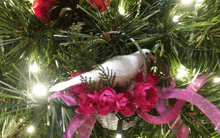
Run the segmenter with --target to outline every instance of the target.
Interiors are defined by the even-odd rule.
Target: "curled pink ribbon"
[[[167,99],[174,98],[178,99],[182,99],[191,103],[198,107],[212,122],[215,125],[219,132],[220,132],[220,128],[218,128],[218,123],[220,119],[220,111],[209,101],[200,95],[192,91],[190,91],[182,89],[177,89],[177,87],[174,91],[172,88],[158,88],[158,91],[161,91],[158,94],[160,98]]]
[[[98,112],[96,110],[95,113],[89,116],[85,116],[80,114],[78,114],[72,118],[70,122],[69,123],[66,128],[66,132],[63,133],[63,138],[72,138],[77,130],[79,131],[79,138],[89,138],[93,127],[95,123],[98,116]]]
[[[52,99],[60,97],[65,104],[66,102],[66,105],[70,106],[74,106],[78,105],[78,98],[74,96],[74,94],[70,92],[68,93],[65,91],[61,91],[57,92],[50,96],[50,99]]]
[[[66,127],[66,132],[63,133],[63,138],[72,138],[75,133],[82,124],[87,120],[88,116],[80,115],[82,114],[77,114],[77,115],[73,117]]]
[[[212,122],[216,127],[216,128],[220,133],[220,128],[218,123],[220,119],[220,111],[210,102],[206,99],[200,95],[196,93],[204,84],[206,80],[206,77],[210,75],[211,74],[207,74],[207,75],[200,76],[202,77],[196,79],[195,81],[188,85],[186,89],[170,88],[161,87],[157,87],[158,95],[159,99],[160,98],[156,107],[159,113],[160,111],[161,116],[153,116],[140,110],[139,109],[138,114],[141,118],[150,123],[159,125],[160,124],[164,124],[168,123],[177,117],[178,114],[177,114],[185,103],[187,101],[193,104],[199,108]],[[170,99],[173,98],[178,99],[178,100],[173,107],[166,107],[161,99]],[[187,135],[181,136],[183,137],[187,137],[188,133]]]

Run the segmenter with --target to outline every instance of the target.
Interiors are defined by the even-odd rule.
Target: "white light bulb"
[[[176,22],[180,21],[179,20],[179,17],[181,16],[177,15],[173,17],[173,21]]]
[[[46,87],[40,84],[36,85],[33,87],[33,94],[39,96],[45,96],[47,94],[47,90]]]
[[[220,81],[220,76],[219,78],[215,78],[214,81],[215,83],[219,83]]]
[[[196,3],[195,6],[195,8],[197,8],[201,6],[203,4],[201,3]]]
[[[32,5],[35,0],[29,0],[31,4],[32,2]]]
[[[122,138],[122,135],[121,134],[117,134],[116,137],[117,138]]]
[[[34,126],[30,126],[29,128],[28,126],[27,132],[29,133],[33,133],[34,131]]]
[[[19,122],[23,122],[23,119],[21,118],[20,117]]]
[[[37,65],[35,64],[31,65],[30,64],[30,68],[31,72],[35,73],[38,72],[39,69]]]
[[[204,1],[205,0],[196,0],[195,8],[196,7],[197,8],[201,6]]]
[[[177,69],[177,73],[176,77],[179,79],[187,76],[188,74],[188,72],[187,72],[185,67],[184,67],[182,64],[178,70]]]
[[[205,2],[203,1],[205,0],[196,0],[196,2],[201,3]]]
[[[182,0],[182,3],[187,4],[189,4],[193,1],[191,0]]]
[[[126,14],[125,13],[125,11],[123,7],[122,8],[122,3],[119,8],[119,13],[122,15]]]

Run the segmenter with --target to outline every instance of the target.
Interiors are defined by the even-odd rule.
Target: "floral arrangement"
[[[149,73],[145,76],[142,69],[142,71],[136,73],[135,77],[133,78],[135,83],[134,85],[130,85],[132,89],[125,89],[114,87],[114,85],[101,88],[99,91],[92,88],[93,87],[88,87],[86,83],[76,84],[70,87],[69,88],[69,92],[65,91],[60,91],[52,95],[50,99],[58,98],[59,97],[69,106],[80,106],[74,111],[78,114],[69,122],[63,135],[64,138],[69,138],[73,136],[78,129],[79,133],[79,137],[89,138],[91,132],[94,124],[98,116],[105,116],[112,112],[115,114],[119,113],[119,115],[126,116],[130,116],[135,113],[144,120],[149,123],[157,125],[162,124],[169,124],[169,126],[173,131],[177,128],[180,127],[180,129],[174,134],[178,137],[182,138],[186,138],[189,133],[189,130],[182,120],[178,117],[178,113],[182,107],[185,103],[187,101],[197,106],[212,122],[216,127],[216,129],[220,131],[220,111],[210,102],[200,95],[196,93],[204,84],[206,80],[206,77],[210,76],[210,74],[204,75],[196,79],[191,83],[184,89],[174,88],[175,84],[174,79],[171,79],[171,83],[166,87],[158,87],[157,85],[159,82],[159,77],[153,75]],[[166,105],[165,99],[170,99],[173,98],[178,99],[174,106]],[[153,108],[156,109],[161,116],[154,116],[147,113]],[[169,75],[169,71],[165,63],[162,67],[167,76]],[[72,78],[77,78],[78,75],[87,73],[80,72],[77,74],[71,74]],[[152,60],[155,57],[151,56]],[[93,84],[97,86],[97,83]],[[213,111],[216,114],[212,114]],[[184,124],[181,127],[180,124]],[[124,71],[127,72],[128,69]]]
[[[147,79],[143,83],[142,78],[142,71],[137,74],[136,78],[138,83],[133,87],[133,91],[134,99],[132,95],[132,94],[129,90],[125,90],[119,93],[116,93],[116,91],[110,87],[108,87],[102,88],[100,92],[96,92],[98,91],[92,89],[86,90],[86,85],[85,83],[69,87],[69,92],[77,97],[74,101],[78,101],[79,108],[75,109],[78,114],[86,115],[90,115],[94,113],[96,109],[98,112],[98,116],[104,116],[108,114],[113,111],[115,115],[119,112],[124,115],[128,116],[133,114],[137,109],[137,108],[141,108],[143,111],[147,111],[148,112],[153,108],[155,107],[158,99],[158,97],[156,89],[155,90],[158,80],[159,80],[157,76],[153,76],[152,74],[148,73],[148,75]],[[77,74],[71,74],[72,77],[74,77],[80,74],[81,74],[81,72]]]
[[[128,90],[123,90],[117,93],[113,88],[109,87],[102,88],[99,92],[91,88],[85,88],[88,86],[85,83],[79,84],[69,87],[69,92],[65,91],[61,91],[52,95],[51,99],[59,97],[69,106],[80,106],[74,111],[77,113],[84,116],[92,116],[97,110],[97,116],[107,116],[110,112],[114,112],[114,114],[120,113],[125,116],[129,116],[135,113],[135,111],[141,110],[148,112],[157,105],[158,97],[156,88],[158,81],[159,83],[159,78],[149,73],[147,75],[147,79],[143,81],[143,71],[141,71],[136,75],[135,79],[137,83],[133,87],[133,93]],[[71,77],[75,77],[85,72],[80,72],[76,74],[71,73]],[[70,98],[72,99],[67,99]]]

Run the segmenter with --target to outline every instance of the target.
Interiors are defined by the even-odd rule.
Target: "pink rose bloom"
[[[116,102],[117,107],[119,103],[120,107],[119,109],[120,111],[123,115],[128,115],[126,116],[132,115],[135,111],[135,107],[133,102],[133,98],[131,94],[128,90],[125,90],[123,93],[123,97],[120,98],[116,97],[118,98]]]
[[[90,94],[82,93],[79,95],[79,108],[76,109],[76,113],[84,115],[89,115],[93,114],[97,106],[98,100],[99,99],[99,95],[97,91],[95,91],[94,94]]]
[[[144,82],[150,83],[154,85],[156,87],[159,82],[159,78],[160,77],[156,76],[151,75],[153,74],[147,73],[147,80]],[[143,70],[139,72],[136,76],[137,83],[138,82],[143,82]]]
[[[109,4],[105,1],[107,0],[91,0],[91,2],[90,0],[91,4],[95,4],[97,8],[98,8],[100,12],[104,11],[108,5]],[[94,9],[93,5],[90,5],[90,8],[93,9]],[[113,0],[109,0],[111,1]]]
[[[128,98],[124,97],[124,94],[122,93],[120,93],[116,95],[116,106],[114,108],[114,112],[115,110],[114,114],[115,114],[120,110],[124,108],[125,108],[125,107],[128,102]]]
[[[98,115],[100,116],[104,116],[106,115],[115,109],[116,103],[116,92],[112,89],[109,87],[105,87],[107,88],[103,88],[100,92],[98,107],[97,107],[99,112]]]
[[[70,92],[79,94],[83,92],[85,92],[85,90],[86,84],[83,83],[81,84],[74,85],[69,87]],[[77,74],[71,73],[71,76],[72,78],[77,76],[83,73],[86,73],[84,72],[78,72]]]
[[[158,97],[157,92],[153,83],[140,82],[136,84],[135,85],[133,89],[134,93],[134,101],[136,105],[144,111],[150,112],[149,111],[156,106],[158,99]]]

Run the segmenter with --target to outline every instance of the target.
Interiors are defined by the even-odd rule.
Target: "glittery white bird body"
[[[108,68],[111,71],[116,74],[115,82],[117,82],[119,83],[127,81],[135,77],[135,76],[140,69],[144,61],[145,56],[141,55],[139,51],[138,51],[134,53],[133,54],[120,56],[116,56],[105,62],[101,65],[99,66],[103,67],[103,68],[106,73]],[[63,90],[71,86],[78,84],[79,84],[82,82],[80,81],[81,77],[79,76],[77,76],[67,81],[59,83],[51,87],[49,91],[51,91],[50,92]],[[91,81],[98,82],[99,82],[100,78],[100,70],[94,70],[81,74],[83,78],[84,77],[91,78]],[[143,53],[148,53],[151,52],[147,49],[142,49]]]

